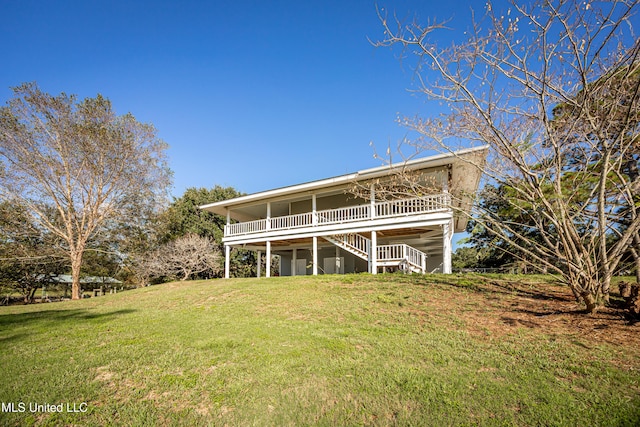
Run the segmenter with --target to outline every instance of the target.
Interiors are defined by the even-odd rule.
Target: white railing
[[[268,224],[266,219],[225,225],[225,237],[263,232],[269,230],[278,230],[344,223],[377,218],[386,218],[411,215],[439,211],[448,208],[450,201],[450,194],[438,194],[425,197],[378,202],[374,204],[374,216],[370,204],[325,210],[315,212],[316,221],[314,222],[314,213],[310,212],[270,218]]]
[[[426,254],[406,244],[393,244],[391,245],[382,245],[377,247],[377,259],[380,261],[401,261],[405,260],[410,264],[419,269],[424,270],[426,266]]]
[[[405,245],[401,244],[394,244],[392,245],[381,245],[377,247],[377,259],[381,261],[392,260],[401,260],[405,259],[404,250]]]
[[[361,220],[370,218],[370,205],[361,205],[342,208],[319,211],[317,212],[318,224],[333,224]]]
[[[377,247],[376,255],[379,262],[390,262],[397,263],[406,262],[424,273],[426,270],[426,260],[427,256],[424,252],[405,244],[393,244],[389,245],[381,245]],[[347,250],[360,256],[368,256],[370,245],[370,239],[356,233],[349,233],[330,236],[325,236],[326,239]]]
[[[337,246],[342,248],[366,260],[368,257],[370,245],[370,239],[355,233],[351,233],[347,234],[339,234],[322,237]]]
[[[404,199],[375,203],[376,217],[385,217],[406,215],[434,211],[446,208],[450,202],[450,194],[440,194],[419,198]]]
[[[313,218],[312,213],[308,212],[308,213],[284,216],[280,217],[275,217],[270,219],[270,229],[285,229],[301,227],[312,225],[312,220]]]
[[[421,269],[426,268],[426,254],[410,246],[406,245],[405,252],[408,262],[413,265]]]
[[[247,234],[251,233],[262,232],[266,230],[266,219],[261,219],[259,220],[230,224],[225,225],[225,229],[224,232],[225,236],[229,236]]]
[[[369,251],[370,239],[356,233],[350,233],[348,234],[336,235],[331,237],[340,242],[346,247],[350,248],[362,254],[368,254]]]
[[[365,254],[369,252],[370,239],[367,238],[359,234],[353,233],[345,235],[345,243]]]

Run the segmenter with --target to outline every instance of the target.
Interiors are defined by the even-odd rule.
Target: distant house
[[[262,192],[204,205],[199,208],[227,217],[223,240],[225,247],[225,277],[229,277],[230,250],[235,247],[265,252],[269,261],[274,254],[280,257],[280,275],[288,276],[329,273],[370,272],[375,275],[380,269],[397,268],[420,273],[434,272],[451,273],[452,233],[466,230],[466,215],[454,215],[452,193],[475,194],[481,175],[478,168],[471,165],[482,163],[487,155],[487,146],[460,151],[449,155],[440,155],[408,161],[397,165],[379,167],[354,173]],[[373,182],[388,179],[400,170],[410,171],[438,183],[438,188],[433,194],[417,197],[409,197],[386,200],[376,198]],[[370,196],[366,199],[356,197],[347,191],[356,184],[366,188],[371,185]],[[471,208],[458,205],[456,210]]]

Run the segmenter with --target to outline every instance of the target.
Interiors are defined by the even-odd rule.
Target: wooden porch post
[[[372,184],[370,184],[370,219],[374,219],[376,215],[375,208],[375,186],[372,182]]]
[[[443,262],[442,273],[447,274],[452,274],[452,249],[453,227],[453,219],[452,219],[443,225]]]
[[[297,264],[297,248],[295,248],[293,249],[292,262],[292,267],[291,274],[292,276],[296,276]]]
[[[261,259],[262,251],[258,250],[257,253],[257,276],[255,277],[260,278],[261,276],[261,266],[262,264]]]
[[[271,228],[271,202],[267,202],[267,205],[266,210],[267,208],[266,215],[266,230],[270,230]]]
[[[312,256],[313,260],[312,261],[312,271],[314,276],[319,274],[318,273],[318,240],[317,236],[313,236],[313,246],[312,250],[313,254]]]
[[[317,205],[316,194],[312,194],[312,225],[315,226],[318,224],[318,221],[316,209]]]
[[[271,265],[271,241],[267,241],[266,244],[266,249],[265,270],[265,277],[270,279],[271,273],[270,269]]]
[[[377,274],[377,232],[372,230],[371,234],[370,255],[370,270],[371,274]]]
[[[230,275],[230,249],[231,249],[230,245],[225,245],[225,278],[229,279]]]
[[[229,245],[225,245],[225,275],[224,277],[228,279],[230,276],[230,251],[231,247]],[[227,214],[225,232],[230,224],[231,217],[230,219],[230,211],[231,210],[227,209]]]

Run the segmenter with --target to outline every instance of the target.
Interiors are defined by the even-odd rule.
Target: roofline
[[[428,157],[410,160],[400,163],[381,166],[363,170],[353,173],[278,188],[255,193],[199,206],[200,209],[207,210],[214,208],[224,207],[226,208],[267,199],[311,191],[323,188],[345,184],[355,181],[372,179],[387,175],[392,171],[404,168],[411,170],[437,167],[453,163],[460,156],[471,153],[483,151],[489,149],[488,145],[470,148],[450,153],[440,154]]]

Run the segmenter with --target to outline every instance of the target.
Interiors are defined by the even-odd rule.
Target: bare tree
[[[203,237],[193,234],[188,234],[166,244],[160,251],[160,261],[164,269],[165,275],[175,277],[182,281],[186,280],[199,273],[209,272],[213,275],[220,271],[220,252],[212,239],[207,237]]]
[[[134,281],[137,282],[137,286],[142,287],[150,285],[154,279],[162,277],[164,273],[164,267],[162,263],[159,250],[147,252],[136,252],[130,255],[127,260],[127,268],[133,276]]]
[[[188,280],[196,275],[204,275],[208,277],[216,276],[221,271],[221,256],[220,251],[213,239],[192,234],[188,234],[169,242],[150,252],[136,256],[134,260],[134,270],[139,279],[147,285],[152,278],[176,278],[182,281]]]
[[[60,237],[65,243],[73,277],[72,298],[77,299],[81,297],[79,280],[83,255],[88,241],[104,227],[127,222],[153,210],[166,199],[166,190],[170,182],[170,173],[165,156],[166,144],[159,140],[153,125],[140,123],[130,114],[119,116],[114,113],[110,101],[100,95],[80,101],[73,95],[62,94],[54,96],[44,93],[33,83],[14,88],[14,96],[0,111],[0,198],[10,203],[18,202],[24,206],[34,223]],[[56,217],[47,214],[48,208],[53,208]]]
[[[489,144],[489,157],[487,163],[477,164],[468,159],[459,159],[483,171],[484,182],[502,190],[491,195],[518,212],[514,217],[525,219],[520,223],[511,223],[477,204],[472,213],[477,222],[501,240],[509,243],[518,258],[560,275],[591,313],[608,297],[611,277],[631,245],[639,243],[640,221],[638,196],[640,192],[638,135],[640,119],[640,46],[633,33],[632,22],[639,5],[637,0],[598,2],[567,0],[544,0],[527,3],[512,1],[508,9],[498,12],[489,1],[484,16],[473,22],[466,41],[442,47],[432,41],[433,33],[445,29],[445,23],[404,23],[379,12],[386,36],[377,46],[399,45],[403,48],[404,60],[414,66],[418,92],[447,107],[448,112],[435,118],[401,117],[400,122],[420,135],[412,143],[418,152],[435,149],[452,153],[461,145]],[[535,230],[539,238],[529,239],[529,230]]]

